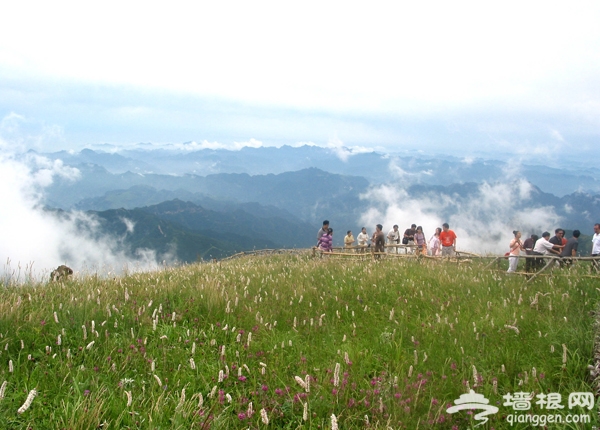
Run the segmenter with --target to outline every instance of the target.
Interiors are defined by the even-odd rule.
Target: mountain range
[[[539,187],[542,191],[560,196],[575,192],[600,193],[600,173],[596,170],[572,164],[555,167],[544,165],[530,165],[519,163],[517,156],[513,162],[475,158],[460,158],[443,155],[431,156],[415,153],[382,153],[375,151],[358,152],[344,147],[327,148],[306,145],[298,147],[289,146],[252,148],[246,147],[238,151],[206,149],[197,149],[192,141],[177,148],[159,148],[149,144],[138,145],[130,150],[106,145],[103,151],[84,149],[78,152],[64,151],[40,154],[50,159],[61,159],[64,163],[74,166],[90,164],[102,167],[112,174],[128,173],[153,174],[182,176],[187,174],[202,176],[223,173],[245,173],[252,176],[274,174],[313,168],[342,175],[363,177],[373,184],[381,184],[400,179],[409,184],[444,185],[469,182],[496,182],[523,178]]]
[[[80,175],[77,181],[58,177],[45,191],[44,204],[49,208],[86,211],[101,220],[102,232],[120,238],[132,253],[139,248],[153,249],[160,254],[175,252],[177,260],[186,262],[209,258],[219,258],[237,251],[259,248],[308,247],[315,244],[315,237],[322,220],[329,218],[336,229],[335,243],[340,246],[346,229],[350,229],[357,233],[364,214],[383,203],[364,198],[368,193],[382,186],[400,189],[407,200],[454,201],[454,205],[442,205],[433,209],[440,218],[448,219],[471,202],[485,198],[482,184],[504,183],[514,196],[512,203],[532,211],[551,211],[561,218],[561,227],[571,229],[578,228],[589,235],[593,223],[600,221],[600,195],[576,190],[585,182],[593,189],[598,183],[592,172],[576,172],[540,166],[520,167],[538,183],[529,180],[527,197],[519,197],[522,180],[501,175],[509,168],[499,161],[416,158],[383,155],[373,152],[346,155],[346,162],[332,150],[307,146],[299,148],[246,148],[240,151],[199,150],[191,153],[134,150],[112,153],[84,150],[77,153],[63,152],[43,155],[79,169]],[[561,183],[563,194],[546,192],[549,176]],[[219,170],[236,170],[249,172],[198,174]],[[312,166],[293,171],[278,171],[305,165]],[[314,167],[325,164],[329,171]],[[365,172],[364,176],[347,173]],[[196,165],[195,173],[189,171]]]

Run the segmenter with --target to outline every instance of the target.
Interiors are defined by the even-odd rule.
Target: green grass
[[[487,270],[477,261],[466,264],[421,261],[353,261],[301,256],[272,256],[239,259],[219,264],[203,264],[108,279],[93,277],[45,285],[5,286],[0,289],[0,383],[7,381],[5,396],[0,402],[0,429],[47,429],[330,428],[333,413],[340,428],[471,428],[477,424],[466,411],[448,415],[446,409],[470,388],[485,396],[501,410],[480,428],[530,428],[523,424],[512,426],[504,418],[515,411],[503,404],[503,395],[520,391],[562,394],[564,409],[547,411],[533,404],[530,413],[588,413],[597,424],[597,409],[567,408],[568,393],[593,391],[587,376],[593,348],[592,316],[599,296],[595,280],[583,276],[584,270],[578,267],[525,284],[523,278]],[[19,415],[17,411],[33,388],[39,392],[28,410]],[[294,378],[310,379],[308,393]],[[265,411],[270,424],[262,423],[261,408]],[[339,363],[339,384],[334,378]]]

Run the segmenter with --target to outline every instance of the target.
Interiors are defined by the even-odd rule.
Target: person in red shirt
[[[442,246],[442,256],[454,256],[456,248],[456,240],[457,236],[453,231],[449,229],[449,224],[445,222],[442,226],[442,231],[439,236],[440,241]]]

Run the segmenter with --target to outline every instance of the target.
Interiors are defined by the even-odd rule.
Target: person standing
[[[565,230],[561,228],[557,228],[555,231],[555,236],[551,237],[548,241],[554,245],[554,249],[560,252],[561,252],[563,248],[566,243],[566,239],[564,238],[565,232]]]
[[[345,248],[350,249],[354,248],[353,247],[353,243],[355,242],[354,236],[353,238],[352,231],[348,229],[347,234],[344,238],[344,244]]]
[[[324,252],[328,252],[328,253],[332,252],[333,242],[333,229],[329,228],[327,232],[323,234],[319,240],[319,249],[320,249]]]
[[[558,255],[561,253],[555,249],[556,245],[552,244],[549,240],[550,236],[550,232],[544,231],[541,238],[537,240],[533,250],[534,255]],[[535,261],[535,267],[539,269],[543,263],[543,259],[537,258]]]
[[[456,241],[457,237],[453,230],[449,229],[449,223],[444,223],[442,227],[442,231],[439,236],[442,248],[441,256],[454,256],[456,249]]]
[[[318,245],[321,238],[324,234],[327,234],[329,227],[329,222],[328,220],[324,220],[322,226],[321,230],[320,228],[317,234],[317,239]]]
[[[416,224],[412,224],[410,228],[405,230],[403,237],[402,243],[405,245],[409,245],[409,246],[405,248],[405,253],[413,253],[413,247],[415,243],[414,236],[416,232]]]
[[[430,238],[429,245],[429,249],[431,257],[432,256],[437,256],[441,255],[441,243],[439,237],[439,236],[442,231],[442,229],[438,227],[435,231],[434,235]]]
[[[509,267],[507,273],[512,273],[516,272],[518,264],[520,252],[523,248],[523,244],[521,242],[521,231],[513,231],[514,238],[511,241],[509,245]]]
[[[550,255],[552,254],[559,255],[559,252],[555,248],[556,245],[552,244],[549,240],[550,236],[550,233],[546,231],[547,232],[543,232],[542,237],[536,241],[533,251],[535,253],[537,253],[533,255]]]
[[[390,247],[388,248],[388,252],[391,253],[397,253],[398,249],[396,245],[397,245],[399,244],[399,240],[400,236],[399,234],[398,225],[394,225],[392,230],[389,231],[387,235],[388,245],[394,245],[396,246]]]
[[[594,234],[592,238],[592,246],[591,257],[600,257],[600,224],[596,223],[594,226]],[[592,267],[596,269],[596,271],[600,271],[600,260],[592,260]]]
[[[365,227],[362,227],[361,231],[362,232],[358,234],[357,238],[358,242],[358,246],[361,247],[361,252],[365,252],[364,251],[367,246],[367,243],[369,239],[367,232]]]
[[[571,238],[567,242],[560,254],[561,257],[565,258],[565,264],[570,264],[574,261],[568,257],[576,257],[578,248],[578,239],[580,236],[580,230],[574,230]]]
[[[416,251],[417,255],[421,254],[421,253],[425,255],[427,254],[427,245],[423,231],[422,226],[418,226],[416,229],[416,234],[415,232],[414,238],[416,245]]]
[[[373,235],[372,240],[372,242],[374,246],[374,252],[377,253],[381,253],[385,252],[384,249],[385,241],[385,237],[382,231],[383,227],[380,223],[376,225],[376,230]]]
[[[523,242],[523,248],[525,251],[526,255],[534,255],[533,250],[536,243],[539,238],[536,234],[533,234]],[[525,263],[525,271],[528,272],[534,267],[534,258],[526,258]]]

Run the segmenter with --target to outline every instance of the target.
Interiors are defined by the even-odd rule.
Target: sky
[[[317,145],[348,153],[341,146],[360,152],[371,149],[383,152],[494,158],[560,167],[594,166],[600,131],[600,3],[596,1],[568,2],[542,1],[375,2],[257,1],[181,2],[103,1],[21,1],[3,2],[0,8],[0,193],[3,203],[0,213],[2,276],[23,281],[31,272],[44,277],[59,264],[68,263],[79,272],[101,270],[105,273],[152,268],[172,257],[143,250],[134,259],[124,256],[122,238],[97,237],[97,221],[85,213],[54,214],[43,209],[44,189],[59,177],[78,181],[78,170],[34,154],[16,155],[30,149],[40,152],[94,148],[123,148],[142,143],[237,150],[246,146]],[[466,249],[499,252],[516,224],[525,231],[556,226],[561,221],[549,208],[533,213],[524,207],[504,204],[516,191],[507,184],[482,184],[477,200],[457,210],[451,222]],[[401,208],[392,196],[405,191],[385,185],[372,189],[368,197],[381,202],[381,208],[363,215],[366,223],[384,220],[386,225],[411,216],[404,207],[414,208],[429,232],[443,220],[426,215],[440,203],[418,198]],[[494,249],[481,246],[491,219],[499,226]]]
[[[432,2],[305,2],[294,4],[279,1],[237,2],[170,2],[161,6],[139,1],[90,3],[71,1],[5,1],[0,10],[0,132],[5,140],[21,148],[45,151],[82,148],[105,143],[124,146],[142,142],[160,143],[213,142],[235,150],[246,143],[274,146],[304,142],[325,146],[334,139],[350,147],[368,147],[389,152],[418,151],[466,156],[519,157],[524,159],[560,162],[589,162],[600,135],[600,3],[596,2]]]

